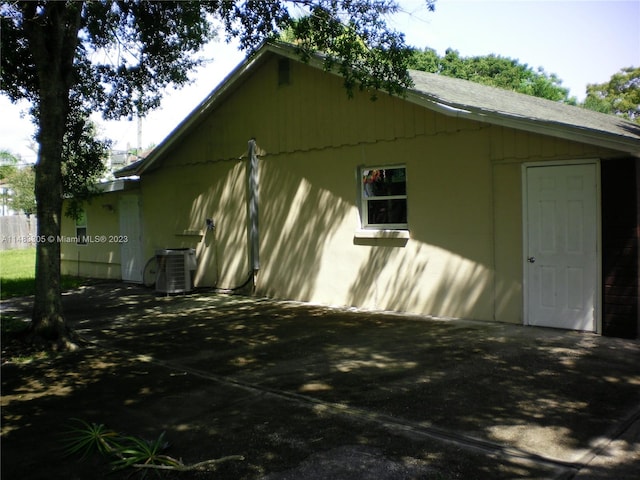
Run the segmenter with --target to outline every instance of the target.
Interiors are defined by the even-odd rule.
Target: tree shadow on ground
[[[119,431],[155,438],[164,430],[175,449],[171,454],[192,462],[228,455],[245,455],[247,461],[220,466],[220,478],[254,478],[295,466],[314,453],[343,445],[374,445],[400,462],[402,458],[427,460],[442,478],[548,478],[557,464],[522,464],[506,458],[436,440],[429,432],[442,431],[520,452],[568,462],[581,462],[595,448],[615,438],[623,420],[640,402],[639,342],[579,333],[472,321],[443,321],[409,316],[329,309],[305,304],[201,293],[159,298],[152,291],[124,284],[103,284],[66,294],[63,301],[71,324],[97,347],[26,365],[3,365],[3,474],[10,478],[27,467],[35,473],[29,478],[43,478],[59,460],[56,437],[71,416],[103,423]],[[75,461],[59,465],[66,478],[78,478],[94,469],[96,460],[74,473]],[[637,457],[627,459],[632,470]]]

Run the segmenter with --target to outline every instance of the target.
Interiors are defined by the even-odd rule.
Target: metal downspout
[[[248,143],[248,153],[249,157],[248,172],[248,207],[249,223],[248,227],[249,253],[249,262],[252,273],[252,285],[254,292],[256,285],[256,276],[260,268],[259,249],[259,220],[258,175],[258,159],[255,139],[251,139]]]

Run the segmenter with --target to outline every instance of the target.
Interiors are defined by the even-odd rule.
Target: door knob
[[[534,256],[530,256],[532,257],[528,257],[527,261],[530,263],[535,263],[535,259],[536,260]]]

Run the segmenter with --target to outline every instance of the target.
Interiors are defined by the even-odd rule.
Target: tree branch
[[[190,465],[179,465],[175,466],[167,465],[141,464],[133,464],[132,466],[136,468],[147,469],[164,470],[184,472],[189,471],[207,471],[209,467],[228,461],[236,460],[237,461],[241,461],[245,460],[244,456],[238,455],[230,455],[232,456],[227,456],[216,459],[207,460]]]

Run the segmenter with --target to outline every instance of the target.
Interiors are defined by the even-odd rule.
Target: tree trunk
[[[39,150],[37,159],[35,188],[38,222],[38,238],[36,258],[36,287],[31,331],[35,340],[40,340],[59,348],[73,348],[72,336],[63,316],[61,294],[60,242],[63,191],[62,176],[62,148],[66,122],[69,111],[69,94],[74,81],[74,61],[83,4],[79,2],[47,2],[39,12],[31,2],[24,2],[24,28],[37,70],[39,86],[38,121],[39,126],[38,133]]]
[[[48,92],[41,96],[39,139],[40,145],[36,170],[35,192],[38,210],[38,242],[36,248],[36,285],[32,324],[33,333],[38,337],[55,342],[67,342],[68,332],[63,315],[61,296],[60,247],[58,240],[61,230],[62,198],[62,184],[61,163],[62,141],[67,108],[63,91],[58,87],[55,92]],[[52,83],[48,85],[47,90],[53,90]]]

